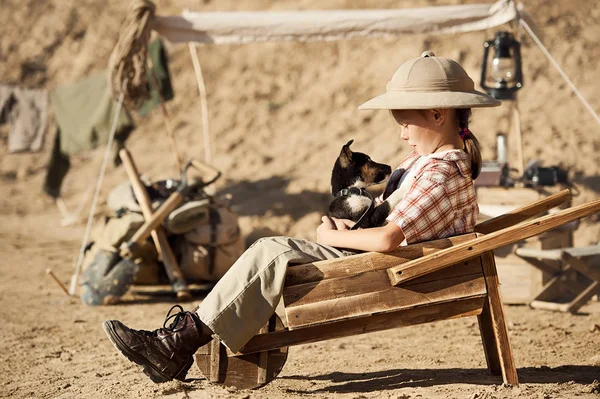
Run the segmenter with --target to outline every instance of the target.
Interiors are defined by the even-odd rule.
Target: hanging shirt
[[[388,185],[396,185],[397,189],[407,190],[405,196],[392,210],[386,220],[399,226],[402,230],[405,237],[405,243],[409,244],[473,232],[479,212],[473,182],[471,176],[470,155],[462,150],[451,150],[424,156],[420,156],[414,152],[407,157],[399,167],[401,175],[392,180],[393,174]],[[379,204],[388,192],[394,191],[386,187],[382,196],[378,200]]]
[[[35,152],[40,150],[42,146],[46,130],[47,118],[47,91],[44,89],[28,89],[12,86],[0,85],[0,124],[6,119],[11,124],[8,139],[8,147],[10,153],[29,151]]]

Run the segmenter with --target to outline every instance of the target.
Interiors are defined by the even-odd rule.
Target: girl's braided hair
[[[460,130],[462,132],[466,131],[466,134],[462,135],[461,136],[464,142],[464,150],[471,156],[471,175],[472,179],[476,179],[480,175],[482,164],[482,160],[479,143],[477,139],[468,127],[471,114],[471,108],[463,108],[461,109],[456,109],[456,114]]]

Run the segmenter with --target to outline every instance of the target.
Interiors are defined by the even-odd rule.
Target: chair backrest
[[[467,241],[474,238],[474,233],[460,236],[402,247],[392,253],[366,253],[339,259],[289,267],[283,295],[290,330],[350,319],[440,304],[451,304],[457,301],[468,300],[475,304],[482,303],[487,294],[485,281],[482,269],[481,257],[468,260],[408,282],[396,287],[391,284],[387,269],[420,257]]]

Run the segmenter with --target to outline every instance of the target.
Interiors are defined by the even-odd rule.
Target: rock
[[[591,364],[596,366],[600,366],[600,354],[597,355],[593,356],[589,359],[589,360]]]
[[[590,386],[589,392],[592,393],[596,394],[600,394],[600,383],[598,380],[594,380],[590,385],[589,388]]]

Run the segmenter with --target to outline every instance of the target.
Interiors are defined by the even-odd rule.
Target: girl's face
[[[438,150],[443,142],[443,135],[440,123],[436,123],[436,117],[435,113],[440,110],[393,110],[392,114],[401,128],[401,138],[414,148],[419,155],[429,155]]]

